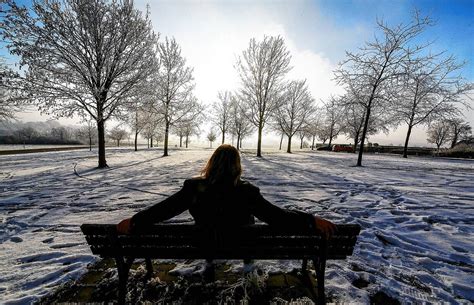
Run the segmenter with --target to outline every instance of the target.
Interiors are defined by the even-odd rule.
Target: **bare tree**
[[[185,116],[179,121],[175,125],[175,132],[178,136],[180,140],[179,147],[182,147],[183,137],[185,140],[185,147],[188,148],[189,141],[189,137],[193,135],[197,135],[201,132],[199,128],[202,123],[203,118],[204,106],[196,101],[193,101],[189,106],[189,108]]]
[[[7,121],[15,118],[15,112],[19,110],[19,106],[17,102],[14,101],[9,93],[10,79],[15,75],[8,67],[5,62],[3,57],[0,57],[0,121]]]
[[[164,149],[163,156],[168,156],[168,144],[170,129],[171,126],[180,121],[185,117],[189,109],[189,104],[195,102],[195,98],[192,93],[194,88],[192,72],[193,74],[193,69],[186,66],[186,60],[181,54],[181,48],[173,37],[170,39],[166,38],[164,42],[160,43],[158,49],[160,61],[160,68],[159,68],[156,94],[158,100],[161,104],[159,108],[164,119]]]
[[[252,123],[248,120],[248,116],[247,111],[245,108],[245,104],[239,95],[233,94],[231,98],[231,106],[230,119],[231,123],[230,125],[230,129],[233,135],[237,136],[236,148],[239,149],[241,148],[243,138],[251,134],[254,129]]]
[[[290,69],[290,56],[289,52],[285,46],[283,38],[279,36],[265,36],[263,41],[257,42],[255,38],[251,39],[248,47],[239,58],[237,62],[236,68],[240,76],[242,86],[241,91],[242,99],[246,104],[245,108],[249,111],[248,116],[252,123],[256,126],[258,134],[257,147],[257,156],[261,158],[262,133],[267,121],[274,112],[279,106],[280,101],[279,96],[283,90],[282,82],[284,77]]]
[[[353,148],[353,152],[355,153],[357,149],[358,143],[360,142],[361,136],[362,131],[365,118],[365,108],[358,104],[354,103],[350,103],[343,108],[343,121],[342,119],[343,128],[342,132],[346,134],[348,138],[352,139],[354,141]]]
[[[213,129],[211,129],[207,135],[207,139],[210,143],[210,148],[212,148],[212,144],[216,139],[217,136]]]
[[[134,150],[138,152],[138,137],[141,132],[145,129],[148,123],[148,118],[151,114],[145,111],[146,108],[143,108],[139,101],[136,101],[130,109],[127,115],[126,119],[126,123],[131,127],[134,138]]]
[[[353,152],[356,152],[358,145],[361,140],[363,126],[365,121],[365,108],[359,103],[347,102],[347,99],[354,98],[346,95],[343,99],[341,104],[342,110],[342,117],[341,121],[342,127],[342,131],[350,139],[354,140],[353,148]],[[387,134],[392,126],[397,125],[389,113],[381,113],[377,107],[372,110],[372,116],[369,122],[366,136],[366,140],[369,135],[374,135],[381,131]]]
[[[15,85],[19,97],[35,103],[42,112],[69,117],[75,114],[89,114],[97,123],[99,151],[99,168],[107,166],[105,155],[105,122],[122,108],[122,103],[134,88],[156,67],[155,44],[157,37],[153,32],[150,18],[134,8],[132,1],[118,1],[108,2],[100,0],[61,0],[36,1],[31,8],[20,7],[12,0],[7,0],[9,6],[1,32],[11,53],[20,57],[20,65],[27,68],[27,72],[17,78]]]
[[[325,133],[325,137],[329,140],[328,146],[330,147],[334,138],[336,138],[343,129],[342,119],[343,119],[343,110],[338,100],[334,97],[330,97],[328,102],[325,102],[323,108],[323,115],[324,117],[321,130],[322,133]]]
[[[283,149],[282,148],[282,145],[285,134],[282,130],[280,133],[280,137],[279,150]]]
[[[402,64],[409,58],[413,57],[426,46],[420,45],[412,47],[409,45],[431,22],[429,18],[420,18],[418,12],[415,12],[413,20],[407,24],[401,24],[391,27],[382,21],[376,21],[381,32],[381,36],[376,36],[373,42],[369,42],[356,53],[346,52],[346,58],[335,72],[337,83],[344,85],[348,91],[356,93],[358,96],[357,101],[363,105],[365,109],[365,117],[360,144],[357,166],[362,166],[362,158],[364,149],[364,142],[367,136],[372,109],[379,107],[385,107],[391,100],[399,88],[397,83],[400,76],[404,73]]]
[[[222,135],[222,145],[225,141],[225,135],[230,128],[231,122],[230,116],[231,116],[232,93],[228,91],[218,92],[218,97],[219,101],[213,103],[213,120],[215,125],[217,125]]]
[[[291,142],[292,138],[296,132],[302,130],[306,123],[309,116],[313,111],[313,99],[306,84],[306,80],[301,81],[291,81],[288,85],[282,97],[283,102],[280,107],[276,109],[274,118],[283,133],[287,136],[288,140],[287,153],[291,153]]]
[[[96,126],[95,122],[91,119],[86,119],[84,123],[86,123],[79,130],[77,135],[81,138],[85,138],[88,140],[90,151],[92,151],[92,147],[93,141],[95,141],[97,137],[97,133]]]
[[[449,141],[450,127],[449,123],[448,122],[443,120],[444,121],[439,121],[432,124],[430,126],[428,130],[428,137],[427,139],[428,143],[432,143],[436,145],[437,147],[437,152],[439,155],[440,147]]]
[[[299,132],[297,132],[300,139],[300,149],[303,149],[304,137],[305,139],[308,135],[308,133],[306,129],[306,125],[304,126],[297,131]]]
[[[307,121],[306,130],[308,134],[309,137],[311,137],[311,142],[312,142],[311,146],[311,150],[314,150],[315,148],[316,143],[315,142],[320,132],[321,124],[320,109],[315,107],[314,106],[313,111]]]
[[[115,126],[115,127],[111,129],[108,135],[111,139],[117,142],[117,147],[121,146],[120,145],[120,141],[128,137],[128,132],[124,129],[121,128],[117,126]]]
[[[458,142],[458,141],[467,139],[471,137],[472,128],[471,127],[467,122],[460,118],[454,118],[449,120],[446,122],[450,125],[451,147],[451,148],[455,148],[454,147]]]
[[[398,91],[397,105],[394,108],[394,114],[397,120],[404,122],[408,127],[404,146],[403,157],[407,159],[407,151],[412,128],[418,125],[428,124],[430,121],[457,116],[459,111],[455,106],[462,100],[459,97],[473,88],[472,85],[466,83],[462,76],[457,73],[466,63],[457,63],[453,56],[443,59],[440,54],[431,55],[430,54],[414,58],[408,57],[404,63],[404,72],[401,81],[402,90]]]

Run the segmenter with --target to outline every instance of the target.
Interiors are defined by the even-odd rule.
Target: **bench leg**
[[[316,272],[317,285],[318,297],[318,304],[326,304],[325,293],[325,287],[324,283],[325,277],[325,272],[326,260],[322,258],[318,258],[313,260],[314,267]]]
[[[307,274],[307,269],[308,261],[307,259],[303,259],[302,264],[302,272],[303,274]]]
[[[308,288],[314,301],[316,301],[318,300],[318,296],[312,283],[310,275],[308,271],[308,260],[303,258],[301,271],[302,273],[302,279],[305,284]]]
[[[134,259],[132,258],[128,258],[125,261],[123,257],[117,257],[115,258],[117,269],[118,269],[119,283],[118,303],[121,304],[125,304],[125,300],[127,291],[127,282],[130,268],[132,264]]]
[[[147,258],[145,259],[147,272],[146,275],[146,279],[150,279],[152,277],[153,273],[153,267],[152,262],[150,258]]]
[[[205,268],[203,273],[204,281],[207,282],[214,282],[215,280],[215,268],[214,263],[212,259],[206,259],[206,263]]]

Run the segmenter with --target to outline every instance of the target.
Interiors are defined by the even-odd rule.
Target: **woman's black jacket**
[[[239,181],[237,185],[229,184],[209,184],[207,180],[202,178],[192,178],[185,181],[181,190],[162,201],[132,216],[132,231],[137,228],[169,219],[188,210],[193,217],[197,225],[231,227],[254,224],[254,216],[272,226],[287,227],[292,229],[315,230],[314,216],[303,212],[283,209],[272,204],[260,194],[259,188],[245,181]]]

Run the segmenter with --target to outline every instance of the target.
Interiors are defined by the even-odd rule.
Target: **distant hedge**
[[[26,140],[22,140],[15,136],[11,135],[6,135],[4,136],[0,136],[0,144],[30,144],[53,145],[71,145],[84,144],[77,140],[76,140],[62,139],[44,136],[31,137],[33,138]]]
[[[443,150],[438,154],[437,155],[441,157],[463,158],[467,158],[472,159],[474,158],[474,148],[473,146],[469,146],[465,144],[460,144],[451,149]]]

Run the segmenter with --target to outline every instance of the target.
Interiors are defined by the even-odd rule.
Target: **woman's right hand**
[[[335,224],[327,220],[317,216],[315,216],[315,226],[318,231],[324,236],[328,239],[332,237],[332,236],[335,232],[337,228]]]
[[[131,218],[127,218],[123,220],[118,224],[117,225],[117,231],[122,234],[129,234],[131,230]]]

